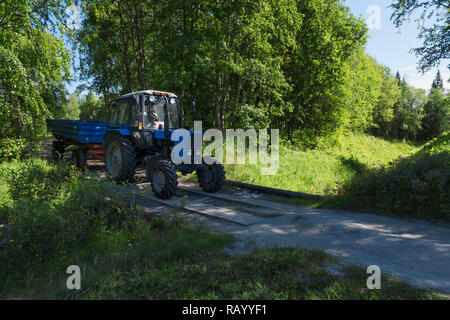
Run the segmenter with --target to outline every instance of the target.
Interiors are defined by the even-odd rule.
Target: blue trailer
[[[58,140],[53,142],[52,157],[55,160],[61,160],[65,150],[69,146],[71,146],[72,152],[72,160],[77,167],[82,168],[86,165],[87,154],[91,154],[94,158],[104,161],[104,152],[102,148],[103,139],[108,128],[111,124],[109,122],[95,121],[63,120],[57,119],[47,119],[47,126],[48,130]]]
[[[76,144],[102,144],[103,140],[106,130],[110,124],[109,122],[95,121],[62,120],[56,119],[47,119],[47,127],[50,132],[58,139],[64,140],[72,142]]]

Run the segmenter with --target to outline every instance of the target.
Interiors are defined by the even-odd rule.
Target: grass
[[[359,210],[373,210],[380,213],[423,218],[437,218],[450,220],[450,131],[424,145],[414,154],[397,160],[389,166],[364,171],[361,175],[356,176],[339,190],[336,196],[328,200],[325,205],[346,209]]]
[[[365,170],[375,168],[386,165],[399,157],[413,153],[417,147],[401,142],[392,142],[362,134],[352,134],[341,137],[337,144],[333,146],[324,146],[316,150],[298,150],[280,146],[280,166],[278,172],[271,176],[262,176],[259,165],[226,165],[227,179],[264,186],[312,194],[325,195],[331,195],[334,190]]]
[[[335,259],[323,253],[295,248],[261,250],[235,257],[223,253],[222,247],[232,244],[233,240],[230,236],[211,232],[178,219],[145,221],[125,198],[109,194],[104,182],[100,185],[92,179],[83,180],[74,172],[66,169],[70,178],[63,174],[53,175],[61,169],[41,160],[30,160],[19,163],[3,164],[1,180],[9,200],[4,206],[8,214],[9,230],[0,231],[0,258],[3,262],[0,266],[0,299],[441,299],[440,295],[412,288],[398,280],[382,275],[382,290],[370,291],[365,289],[367,276],[364,269],[344,267],[341,275],[330,274],[327,268],[331,265],[337,268]],[[43,183],[58,186],[57,191],[45,187],[39,192],[31,193],[13,189],[14,177],[6,172],[16,171],[21,180],[33,189]],[[81,290],[66,290],[67,270],[69,265],[78,265],[81,269]],[[39,182],[35,177],[47,174]],[[113,200],[105,201],[106,196]]]

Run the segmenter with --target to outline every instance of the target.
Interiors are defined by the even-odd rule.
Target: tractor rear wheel
[[[221,190],[225,182],[225,171],[223,166],[216,161],[214,163],[203,167],[203,168],[196,171],[199,183],[203,191],[213,193],[217,192]]]
[[[116,138],[109,142],[106,148],[105,157],[106,166],[109,174],[112,179],[117,182],[131,182],[134,180],[134,176],[137,163],[136,157],[137,157],[136,147],[132,141],[123,137],[119,137],[121,138]]]
[[[146,175],[147,181],[151,182],[152,189],[154,193],[158,198],[163,199],[170,199],[175,195],[178,183],[178,177],[175,168],[173,164],[170,160],[164,159],[159,159],[147,163],[146,171]]]
[[[86,167],[86,153],[81,149],[77,149],[72,151],[72,159],[71,157],[72,162],[78,169],[82,169]]]

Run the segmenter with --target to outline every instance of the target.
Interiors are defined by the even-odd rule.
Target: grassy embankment
[[[226,165],[227,179],[294,191],[330,196],[327,200],[322,201],[298,199],[289,201],[315,207],[335,208],[378,212],[381,213],[406,216],[449,219],[450,213],[450,178],[450,143],[450,134],[447,133],[420,148],[401,142],[392,142],[366,135],[353,134],[342,138],[335,146],[327,146],[313,150],[299,150],[284,147],[280,147],[280,168],[274,176],[262,176],[258,165],[235,166],[237,165]]]
[[[335,189],[366,169],[374,168],[387,164],[400,156],[405,156],[415,151],[416,147],[400,142],[390,142],[366,135],[351,134],[340,138],[335,146],[322,146],[315,150],[300,150],[293,147],[280,146],[279,169],[275,175],[263,176],[259,165],[226,165],[227,179],[276,188],[321,195],[331,195]]]
[[[0,165],[0,222],[10,224],[0,232],[0,298],[65,299],[343,299],[417,299],[441,298],[435,294],[414,289],[394,279],[383,276],[382,290],[371,291],[365,290],[367,275],[363,269],[347,267],[344,275],[336,276],[326,272],[326,265],[336,263],[334,259],[320,252],[313,252],[300,249],[270,249],[239,257],[232,257],[222,253],[221,248],[233,241],[229,236],[212,233],[196,226],[189,225],[177,219],[159,222],[143,220],[138,211],[127,203],[127,199],[109,194],[105,185],[91,180],[80,179],[79,175],[66,167],[52,165],[42,160],[29,160],[19,163],[8,163]],[[74,264],[81,267],[81,290],[66,290],[67,267]],[[105,196],[114,199],[105,202]]]

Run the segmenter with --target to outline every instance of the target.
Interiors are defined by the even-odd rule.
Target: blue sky
[[[357,16],[362,16],[369,26],[374,25],[369,31],[370,37],[367,44],[367,53],[376,58],[378,62],[389,67],[393,73],[398,71],[405,77],[409,84],[419,88],[429,89],[437,71],[437,67],[424,74],[417,71],[417,63],[419,59],[409,51],[413,48],[421,46],[422,42],[418,37],[417,23],[413,21],[404,24],[398,31],[390,20],[392,9],[388,8],[392,1],[386,0],[345,0],[344,4],[350,7],[352,13]],[[450,62],[449,60],[444,60],[439,67],[446,88],[450,90],[450,85],[447,81],[450,77],[450,72],[447,66]],[[75,80],[69,87],[69,92],[73,92],[79,83]],[[377,26],[376,15],[379,12],[379,22]]]
[[[379,8],[380,18],[379,26],[373,24],[374,27],[369,30],[370,37],[367,44],[367,53],[376,58],[379,63],[389,66],[394,74],[397,70],[407,79],[408,83],[418,88],[429,89],[438,69],[435,68],[423,75],[417,71],[417,63],[419,59],[413,53],[409,53],[411,49],[421,46],[422,40],[417,38],[418,34],[417,23],[413,21],[405,24],[398,30],[394,26],[390,19],[393,10],[387,7],[394,1],[382,0],[346,0],[345,5],[349,6],[353,14],[357,16],[361,16],[368,22],[375,22],[375,20],[367,20],[376,13],[375,9],[370,7],[375,6]],[[441,61],[440,70],[444,81],[445,88],[449,89],[450,85],[447,81],[450,77],[450,72],[447,67],[449,60]]]

